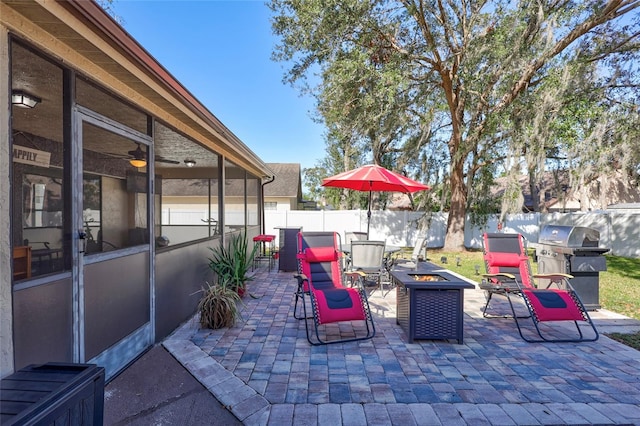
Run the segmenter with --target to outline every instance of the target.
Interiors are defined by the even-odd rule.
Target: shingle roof
[[[301,168],[299,163],[267,163],[267,165],[275,174],[275,180],[271,183],[264,185],[264,197],[283,197],[302,199],[301,174]]]

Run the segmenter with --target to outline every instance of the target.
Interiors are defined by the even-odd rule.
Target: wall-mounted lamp
[[[17,90],[12,92],[12,105],[14,105],[23,108],[32,108],[42,101],[41,99],[37,97],[24,92],[19,90]]]
[[[196,165],[196,161],[191,159],[185,159],[184,162],[186,166],[190,168],[195,166]]]

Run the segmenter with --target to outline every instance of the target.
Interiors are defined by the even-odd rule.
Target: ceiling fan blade
[[[167,159],[162,157],[156,156],[155,159],[156,162],[159,162],[171,164],[180,164],[180,162],[175,160]]]

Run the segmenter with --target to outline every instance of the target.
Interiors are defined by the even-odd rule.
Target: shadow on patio
[[[602,335],[622,328],[640,330],[640,323],[603,310],[591,314],[602,336],[595,342],[530,344],[521,339],[512,319],[486,319],[481,316],[485,293],[477,289],[465,291],[464,342],[417,340],[410,345],[404,332],[396,322],[395,290],[383,297],[378,289],[371,294],[370,301],[377,332],[371,340],[313,347],[307,342],[304,323],[293,318],[293,301],[296,282],[292,272],[260,271],[248,288],[257,298],[244,297],[243,320],[233,328],[218,330],[199,329],[197,317],[185,324],[162,343],[218,400],[246,425],[328,424],[640,424],[640,353]]]

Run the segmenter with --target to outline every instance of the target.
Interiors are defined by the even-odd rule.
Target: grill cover
[[[599,243],[600,235],[599,231],[591,228],[574,226],[552,225],[544,225],[540,231],[538,243],[545,244],[576,248],[585,247],[598,247]]]

